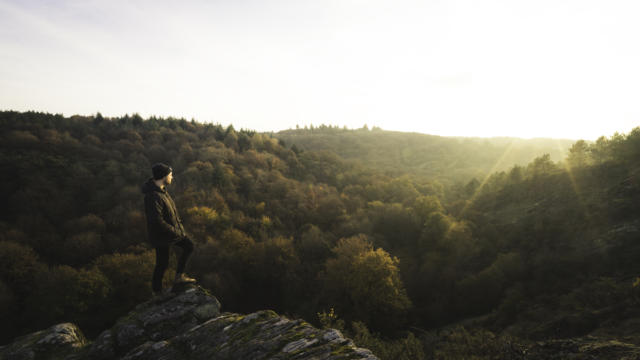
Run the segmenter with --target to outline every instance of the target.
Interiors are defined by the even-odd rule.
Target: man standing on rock
[[[192,240],[187,236],[173,200],[167,191],[165,187],[173,181],[172,167],[162,163],[155,163],[152,168],[153,177],[148,179],[141,187],[142,192],[145,196],[144,200],[149,242],[156,248],[156,263],[152,279],[152,288],[155,296],[162,296],[162,281],[165,272],[168,267],[170,245],[182,247],[182,252],[178,260],[174,285],[180,283],[192,283],[196,280],[185,275],[184,270],[188,259],[193,251],[194,245]]]

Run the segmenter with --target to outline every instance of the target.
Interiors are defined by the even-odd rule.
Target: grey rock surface
[[[18,338],[12,343],[0,349],[0,360],[35,359],[39,360],[56,359],[74,360],[79,359],[105,360],[118,359],[136,360],[153,359],[209,359],[213,360],[220,359],[324,359],[328,360],[347,359],[377,359],[369,350],[358,348],[338,331],[333,329],[325,330],[318,329],[301,320],[291,320],[267,309],[246,315],[220,312],[221,304],[207,290],[197,285],[184,285],[171,295],[141,303],[127,315],[119,319],[113,327],[104,331],[92,342],[88,342],[77,327],[71,323],[60,324],[45,330]]]
[[[0,348],[0,359],[5,360],[57,359],[66,359],[79,352],[86,346],[87,340],[77,326],[71,323],[61,323],[40,331],[22,336],[14,340],[14,342],[4,347]]]
[[[636,345],[615,340],[607,339],[602,339],[592,336],[567,339],[558,339],[538,342],[527,350],[525,359],[530,360],[578,359],[617,360],[636,360],[640,359],[640,347]]]

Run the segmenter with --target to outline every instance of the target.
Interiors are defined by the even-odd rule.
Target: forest
[[[147,242],[143,198],[140,187],[151,175],[151,165],[160,161],[174,168],[174,182],[168,187],[196,247],[186,271],[219,298],[225,311],[246,312],[268,309],[321,326],[337,327],[384,359],[465,358],[466,347],[480,346],[488,357],[507,344],[601,332],[613,335],[628,334],[632,325],[624,315],[638,304],[640,244],[640,126],[627,133],[586,141],[528,143],[512,139],[478,140],[442,138],[364,128],[353,130],[325,127],[264,133],[183,119],[150,117],[146,120],[136,114],[107,119],[101,115],[65,117],[59,114],[1,111],[0,116],[0,191],[5,205],[0,208],[0,342],[61,322],[75,322],[92,338],[150,295],[155,252]],[[172,256],[165,286],[170,286],[176,259]]]
[[[477,177],[482,177],[489,173],[508,170],[514,165],[526,165],[539,155],[549,154],[552,161],[563,160],[568,150],[575,141],[563,139],[547,139],[543,138],[525,139],[502,137],[487,138],[449,137],[404,132],[386,131],[374,126],[370,131],[367,125],[355,130],[323,125],[315,127],[311,125],[302,129],[298,128],[277,132],[274,136],[303,150],[327,150],[333,152],[345,160],[356,160],[392,176],[399,176],[409,173],[437,181],[447,185]]]

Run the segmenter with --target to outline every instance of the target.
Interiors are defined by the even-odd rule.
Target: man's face
[[[165,178],[165,183],[166,185],[171,184],[173,178],[173,174],[171,171]]]

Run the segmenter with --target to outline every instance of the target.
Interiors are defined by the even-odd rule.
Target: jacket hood
[[[167,192],[156,185],[153,178],[151,176],[141,187],[141,191],[143,194],[147,194],[155,191],[158,192]]]

